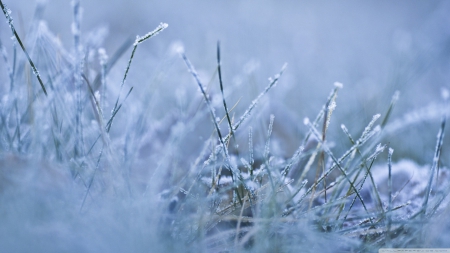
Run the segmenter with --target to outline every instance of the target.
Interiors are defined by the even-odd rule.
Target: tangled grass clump
[[[7,45],[0,41],[0,46],[9,81],[1,87],[3,93],[0,112],[0,221],[0,243],[5,251],[86,252],[172,252],[369,252],[384,247],[440,247],[446,245],[445,234],[449,228],[445,217],[448,213],[449,176],[447,168],[438,168],[447,117],[443,114],[431,167],[418,170],[419,179],[408,172],[415,169],[413,163],[391,163],[394,152],[385,136],[424,118],[407,116],[391,123],[390,116],[399,95],[394,95],[384,114],[376,114],[357,138],[351,135],[345,125],[340,125],[348,141],[348,147],[334,147],[328,132],[342,84],[337,82],[314,120],[306,118],[303,122],[307,129],[302,140],[289,139],[299,147],[288,158],[273,152],[277,139],[276,125],[285,123],[272,113],[263,127],[253,115],[271,99],[266,96],[282,79],[286,66],[274,77],[238,118],[234,105],[240,101],[226,96],[228,86],[223,81],[219,43],[217,49],[217,83],[220,88],[219,99],[211,95],[182,49],[178,52],[192,75],[202,97],[194,97],[183,113],[176,108],[159,120],[150,114],[154,97],[151,93],[142,100],[130,100],[135,89],[127,84],[127,76],[132,74],[132,61],[139,45],[168,27],[163,23],[147,35],[137,38],[134,44],[128,40],[109,58],[95,36],[81,41],[79,28],[79,1],[74,1],[74,50],[67,50],[41,20],[35,20],[26,44],[22,42],[15,29],[10,10],[0,1],[13,35],[12,58],[7,53]],[[122,81],[110,80],[109,75],[117,61],[131,46],[132,50]],[[198,148],[194,139],[205,132],[212,133]],[[437,110],[430,109],[426,115],[442,114]],[[387,153],[385,162],[378,157]],[[202,99],[206,106],[197,106]]]

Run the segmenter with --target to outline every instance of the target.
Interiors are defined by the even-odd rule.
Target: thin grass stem
[[[15,28],[13,24],[13,20],[11,16],[11,11],[5,6],[1,0],[0,1],[0,5],[5,16],[8,22],[14,37],[17,41],[25,54],[34,74],[37,78],[40,85],[43,91],[46,96],[48,95],[38,70],[37,69],[35,65],[24,46],[18,34],[17,33]]]
[[[113,121],[113,119],[118,110],[120,109],[118,103],[119,105],[120,95],[127,78],[136,50],[138,46],[138,45],[156,35],[168,27],[168,24],[164,23],[161,23],[156,29],[150,32],[143,36],[137,36],[135,42],[134,41],[132,52],[127,65],[121,84],[118,96],[114,105],[110,119],[108,121],[108,133],[110,128]]]
[[[430,174],[427,186],[425,192],[424,203],[423,201],[422,207],[422,211],[423,217],[425,217],[428,205],[429,198],[431,193],[434,175],[439,163],[440,155],[443,142],[444,138],[445,132],[444,133],[446,122],[446,116],[444,115],[441,120],[441,124],[437,137],[436,146],[434,154],[433,162],[432,166],[430,170]]]

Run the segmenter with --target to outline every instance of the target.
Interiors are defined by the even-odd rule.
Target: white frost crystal
[[[308,125],[310,121],[309,118],[305,117],[303,121],[304,125]]]
[[[339,82],[335,82],[334,85],[336,87],[342,89],[343,88],[343,84]]]

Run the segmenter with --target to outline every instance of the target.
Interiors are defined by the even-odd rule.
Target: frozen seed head
[[[342,89],[343,88],[343,84],[339,82],[335,82],[334,85],[336,88]]]
[[[394,149],[390,148],[389,147],[389,151],[388,151],[390,156],[392,156],[392,155],[394,151]]]

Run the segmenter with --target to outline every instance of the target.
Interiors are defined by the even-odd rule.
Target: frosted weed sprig
[[[133,49],[126,68],[124,76],[121,83],[119,94],[115,103],[110,119],[108,120],[107,127],[108,133],[111,127],[112,123],[112,122],[118,110],[120,110],[120,106],[118,105],[120,98],[120,94],[122,90],[129,72],[132,61],[134,57],[135,52],[138,46],[139,45],[143,42],[155,36],[162,31],[168,27],[168,23],[160,23],[160,25],[154,30],[150,32],[143,36],[137,36],[135,41],[133,45]],[[127,97],[133,88],[132,86],[127,94]]]
[[[124,85],[129,72],[134,55],[138,45],[152,37],[156,35],[160,32],[168,27],[168,24],[164,23],[160,23],[160,24],[156,29],[141,37],[137,36],[135,43],[132,45],[134,46],[123,77],[120,88],[119,93],[110,117],[106,125],[106,132],[109,133],[114,119],[117,113],[121,109],[122,103],[119,106],[120,94]],[[100,161],[103,154],[103,150],[106,144],[104,143],[99,154],[96,165],[94,171],[90,180],[80,208],[80,213],[82,210],[84,205],[93,181],[97,171],[99,167]],[[126,100],[134,88],[132,86],[125,97],[124,101]]]

